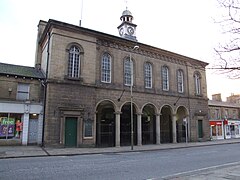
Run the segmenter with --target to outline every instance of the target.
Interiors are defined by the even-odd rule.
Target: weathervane
[[[128,2],[129,1],[125,0],[126,8],[127,10],[128,8],[127,7],[129,6],[127,6]]]

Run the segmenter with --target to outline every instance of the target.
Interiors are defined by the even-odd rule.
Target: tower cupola
[[[121,17],[120,18],[121,22],[122,21],[120,25],[117,27],[119,32],[119,35],[124,38],[132,40],[137,41],[136,36],[136,29],[137,25],[136,25],[131,21],[133,21],[133,17],[131,12],[126,8],[126,10],[124,10]]]

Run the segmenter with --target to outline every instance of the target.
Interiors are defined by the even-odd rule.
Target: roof
[[[3,75],[9,75],[25,77],[40,79],[44,79],[45,78],[44,75],[41,70],[38,69],[33,67],[23,66],[10,64],[0,63],[0,74]]]
[[[92,35],[103,38],[110,39],[114,41],[114,43],[119,42],[126,44],[130,47],[132,47],[137,44],[135,40],[133,40],[116,36],[101,32],[91,29],[86,28],[71,24],[59,21],[53,19],[49,19],[45,28],[38,42],[40,44],[44,42],[47,35],[51,30],[53,28],[59,28],[63,29],[67,31],[70,31],[78,33],[84,33]],[[200,65],[200,66],[204,67],[208,65],[208,63],[203,61],[199,60],[189,57],[166,50],[149,45],[141,43],[142,42],[137,42],[137,43],[141,48],[142,49],[147,48],[153,52],[153,55],[160,54],[161,54],[166,57],[173,59],[171,60],[176,59],[186,62],[186,58],[188,62],[194,66]],[[46,22],[41,20],[41,22]]]
[[[218,101],[214,100],[209,100],[208,103],[209,106],[214,106],[225,107],[240,108],[240,104],[233,103],[229,102]]]
[[[132,16],[132,13],[128,10],[127,9],[123,11],[122,16]]]

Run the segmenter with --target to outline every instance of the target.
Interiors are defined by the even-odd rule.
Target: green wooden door
[[[77,118],[75,117],[66,117],[65,122],[65,146],[68,147],[76,147],[77,143]]]
[[[202,120],[198,120],[198,138],[203,138],[203,124]]]

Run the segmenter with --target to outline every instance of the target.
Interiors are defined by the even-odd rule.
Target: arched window
[[[76,46],[72,46],[69,51],[68,68],[68,76],[74,78],[79,78],[80,76],[80,49]]]
[[[152,65],[149,63],[145,63],[144,67],[144,71],[145,75],[144,73],[145,77],[145,88],[152,88]]]
[[[132,73],[133,69],[133,64],[131,59],[131,62],[129,58],[127,58],[126,60],[125,58],[124,65],[124,83],[126,86],[130,86],[132,82],[133,85],[132,77],[133,73],[132,75],[133,71]]]
[[[178,91],[179,93],[183,93],[184,91],[184,82],[183,71],[182,70],[178,70],[177,73],[177,85]]]
[[[111,83],[111,57],[108,53],[104,53],[102,57],[101,68],[101,81],[107,83]]]
[[[167,66],[163,66],[162,69],[162,86],[164,91],[168,91],[169,89],[169,70]]]
[[[200,95],[201,93],[201,78],[199,73],[195,73],[194,76],[195,87],[195,91],[196,95]]]

